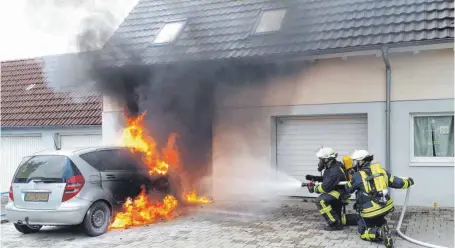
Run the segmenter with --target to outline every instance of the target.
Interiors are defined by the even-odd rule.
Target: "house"
[[[45,58],[5,61],[1,62],[1,164],[2,169],[1,178],[1,191],[4,192],[9,190],[12,177],[23,157],[44,149],[62,149],[83,146],[93,146],[100,145],[102,141],[101,131],[102,117],[102,98],[100,94],[88,92],[82,95],[77,95],[62,91],[58,91],[49,85],[43,68]]]
[[[131,42],[140,49],[151,65],[204,61],[209,63],[222,61],[305,62],[311,64],[295,75],[265,80],[261,83],[217,89],[216,117],[213,122],[213,159],[212,163],[213,197],[223,199],[222,191],[215,182],[217,178],[230,173],[231,166],[252,159],[259,165],[283,171],[301,181],[307,173],[316,173],[315,150],[322,145],[330,146],[344,156],[354,149],[368,149],[394,176],[413,176],[415,180],[410,205],[454,207],[454,154],[453,150],[454,76],[453,26],[454,4],[449,0],[397,1],[340,0],[334,1],[292,0],[283,1],[265,0],[172,1],[141,0],[115,33],[131,38]],[[405,191],[394,190],[392,195],[399,205],[404,199]],[[309,196],[304,188],[296,195]],[[115,109],[107,109],[111,115],[115,115]],[[114,127],[105,126],[106,132]]]

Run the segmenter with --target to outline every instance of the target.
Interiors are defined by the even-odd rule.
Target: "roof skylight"
[[[185,22],[183,21],[179,21],[177,22],[170,22],[165,24],[161,29],[154,39],[153,43],[157,44],[164,43],[168,43],[174,41],[178,34],[180,33],[184,26]]]
[[[286,9],[276,9],[272,10],[268,10],[264,11],[261,12],[259,21],[255,29],[255,33],[261,33],[272,32],[280,30],[282,22],[284,18],[286,13]]]

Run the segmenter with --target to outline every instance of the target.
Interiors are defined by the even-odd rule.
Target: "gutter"
[[[148,65],[155,66],[180,65],[199,63],[208,63],[211,67],[215,63],[236,62],[240,61],[250,63],[263,63],[263,61],[274,62],[302,61],[326,58],[341,57],[345,56],[346,53],[362,53],[376,55],[379,49],[380,51],[385,44],[379,44],[377,45],[354,46],[348,47],[324,49],[295,52],[283,52],[278,54],[268,55],[240,55],[237,57],[215,57],[211,59],[204,58],[197,54],[191,59],[179,56],[175,57],[169,57],[167,61],[161,61],[160,59],[152,60],[148,59],[151,55],[144,51],[145,60]],[[398,52],[401,50],[407,50],[411,51],[416,50],[415,47],[433,46],[437,45],[446,48],[453,48],[454,37],[449,38],[435,39],[429,40],[392,43],[386,44],[389,48],[389,53]],[[227,50],[224,52],[231,52],[231,50]]]
[[[389,47],[385,46],[381,48],[382,54],[382,56],[386,70],[386,110],[385,108],[386,114],[386,148],[385,146],[386,152],[386,156],[385,169],[391,173],[391,167],[390,146],[390,136],[391,138],[390,126],[391,122],[390,115],[391,108],[390,107],[391,102],[390,98],[391,92],[391,69],[388,57]]]
[[[0,129],[1,130],[11,130],[30,129],[73,129],[92,128],[99,128],[103,126],[101,125],[70,125],[68,126],[2,126]]]

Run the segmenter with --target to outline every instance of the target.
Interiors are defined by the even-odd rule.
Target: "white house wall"
[[[54,133],[58,133],[62,135],[67,134],[65,135],[86,134],[96,134],[101,135],[101,127],[94,127],[72,128],[55,128],[49,127],[51,128],[42,127],[44,128],[2,128],[1,133],[2,136],[17,136],[22,135],[20,136],[40,135],[41,139],[40,150],[51,150],[55,149],[54,146]],[[16,169],[10,166],[13,165],[9,165],[8,170],[12,171]],[[3,185],[1,190],[5,190]]]
[[[20,163],[22,161],[23,157],[38,151],[43,150],[43,144],[41,135],[39,133],[35,134],[27,134],[8,136],[10,135],[1,135],[1,155],[0,164],[1,168],[0,179],[0,191],[4,192],[8,191],[11,185],[11,180],[15,172],[17,167]]]
[[[43,149],[54,149],[54,139],[53,137],[54,133],[65,134],[69,135],[72,134],[101,134],[101,126],[97,127],[95,126],[93,127],[67,128],[55,128],[51,127],[47,128],[48,127],[38,128],[5,128],[1,130],[1,135],[14,135],[25,134],[23,135],[30,134],[37,134],[37,133],[42,135],[43,145]]]
[[[217,115],[214,122],[213,161],[214,198],[223,198],[226,192],[217,180],[230,174],[239,175],[238,170],[253,173],[263,168],[275,167],[275,143],[274,116],[368,113],[368,149],[375,154],[375,158],[380,161],[385,161],[385,67],[381,57],[371,56],[363,57],[350,57],[346,60],[339,58],[316,61],[312,66],[296,76],[271,81],[239,88],[219,87],[217,93]],[[413,107],[412,111],[453,111],[454,73],[453,49],[444,50],[424,51],[417,54],[410,53],[390,54],[390,60],[392,71],[392,165],[391,172],[403,176],[412,176],[423,184],[415,188],[413,195],[431,195],[431,197],[412,197],[411,205],[433,206],[433,202],[438,202],[439,206],[453,206],[453,167],[410,167],[409,152],[402,149],[410,146],[409,106]],[[438,175],[438,186],[445,186],[446,193],[435,191],[435,187],[424,187],[429,183],[424,179],[426,175]],[[408,100],[450,99],[445,102],[433,101],[409,101]],[[397,203],[404,201],[403,194],[396,194]],[[245,164],[239,169],[235,168],[235,164]]]
[[[312,104],[385,101],[385,67],[382,57],[370,56],[349,57],[345,60],[338,58],[319,60],[315,61],[310,68],[305,69],[298,75],[286,78],[281,78],[258,84],[234,88],[220,87],[218,93],[219,98],[218,106],[224,108],[228,107],[287,106],[291,105]],[[452,49],[442,49],[444,50],[423,51],[417,54],[409,53],[393,53],[389,55],[392,72],[392,91],[391,100],[442,99],[453,98],[454,86],[453,82],[454,54]]]
[[[392,123],[391,134],[391,150],[392,174],[399,176],[410,176],[414,178],[416,182],[412,189],[412,193],[409,204],[416,205],[432,206],[434,202],[439,206],[453,206],[454,202],[454,170],[453,163],[440,163],[439,166],[432,166],[428,163],[411,163],[410,158],[411,137],[410,128],[410,114],[415,113],[454,112],[454,103],[453,99],[446,99],[444,100],[399,101],[392,102],[391,107],[391,119]],[[400,205],[403,201],[405,194],[405,190],[393,190],[393,196]]]
[[[121,105],[112,98],[103,94],[103,106],[102,121],[103,145],[121,145],[121,133],[124,127],[124,119],[122,110]]]
[[[443,49],[445,50],[424,51],[416,55],[411,53],[395,54],[390,54],[390,60],[392,71],[391,101],[413,100],[434,99],[454,99],[454,56],[453,49]]]

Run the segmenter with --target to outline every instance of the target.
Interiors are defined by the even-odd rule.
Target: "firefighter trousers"
[[[331,192],[322,194],[317,198],[316,203],[317,208],[330,226],[335,225],[342,225],[341,218],[342,201],[339,199],[339,193],[338,192],[334,191]],[[338,194],[336,194],[332,193],[334,192],[338,193]]]
[[[361,239],[369,241],[381,241],[383,238],[381,234],[381,229],[383,225],[387,225],[387,222],[384,215],[372,218],[360,218],[358,222],[358,229]]]

